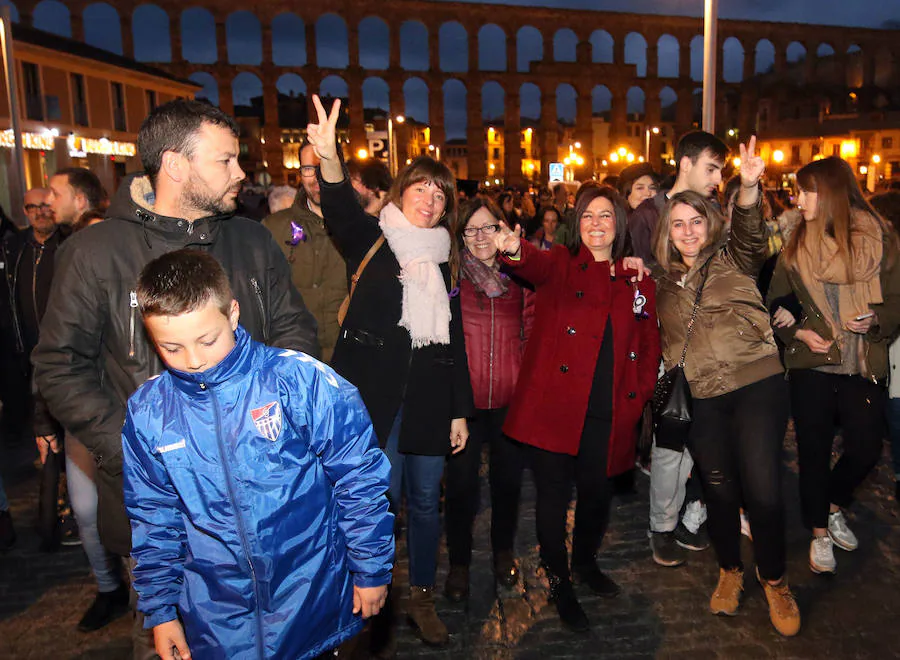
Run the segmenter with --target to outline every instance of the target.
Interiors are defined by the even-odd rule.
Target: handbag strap
[[[382,233],[377,240],[372,245],[360,263],[356,271],[351,278],[351,282],[349,294],[351,299],[358,282],[363,272],[371,259],[385,241],[385,237]]]
[[[698,287],[686,333],[685,342],[680,360],[678,366],[684,369],[687,350],[690,339],[699,309],[701,299],[702,291],[705,285],[709,272],[709,264],[707,263],[702,279]]]

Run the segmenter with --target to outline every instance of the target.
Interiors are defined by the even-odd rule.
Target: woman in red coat
[[[549,576],[552,599],[564,624],[577,631],[588,630],[589,623],[573,591],[566,546],[566,517],[573,481],[577,490],[572,566],[575,576],[600,595],[615,596],[620,588],[596,566],[595,557],[607,527],[612,489],[608,479],[633,467],[637,425],[646,402],[652,397],[660,358],[660,344],[655,309],[655,288],[652,280],[631,281],[644,274],[641,259],[625,258],[626,211],[615,190],[604,186],[584,191],[575,206],[580,230],[573,231],[567,246],[556,245],[548,252],[542,252],[504,228],[494,240],[506,263],[516,268],[516,274],[534,285],[536,292],[535,323],[503,431],[528,446],[537,490],[536,519],[541,558]]]

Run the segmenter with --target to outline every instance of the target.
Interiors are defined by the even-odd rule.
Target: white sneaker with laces
[[[819,537],[813,537],[810,545],[809,560],[810,569],[817,574],[836,572],[836,561],[834,556],[832,539],[827,535]]]
[[[828,533],[834,543],[840,548],[846,551],[852,551],[858,549],[858,539],[848,526],[842,511],[839,510],[828,515]]]
[[[707,511],[705,505],[699,500],[689,501],[686,506],[684,514],[681,522],[692,534],[696,534],[702,525],[707,519]]]

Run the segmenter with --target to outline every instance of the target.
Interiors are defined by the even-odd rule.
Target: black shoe
[[[59,522],[59,533],[60,545],[65,546],[78,546],[82,544],[80,537],[79,529],[74,515],[70,511],[66,514],[62,515]]]
[[[588,632],[591,627],[584,611],[577,600],[571,580],[563,580],[557,576],[547,571],[550,588],[550,602],[554,603],[561,621],[566,627],[575,632]]]
[[[573,566],[573,572],[576,583],[580,583],[587,584],[592,591],[601,596],[606,597],[615,597],[620,593],[621,589],[615,582],[599,569],[593,559],[587,562]]]
[[[674,532],[650,532],[650,545],[653,555],[653,559],[658,565],[669,567],[674,567],[683,564],[686,560],[686,553],[675,540]]]
[[[707,549],[710,544],[709,536],[706,530],[706,523],[701,524],[696,533],[691,533],[681,521],[674,531],[674,536],[676,543],[681,547],[693,551],[702,551]]]
[[[456,603],[461,603],[468,599],[469,593],[469,566],[457,566],[451,565],[445,585],[444,594],[449,601]]]
[[[518,584],[519,572],[512,552],[501,552],[496,555],[494,562],[494,572],[496,580],[499,586],[509,590]]]
[[[101,629],[116,619],[130,612],[129,601],[129,588],[123,583],[115,591],[98,593],[95,599],[78,624],[77,629],[82,632],[91,632]]]
[[[16,535],[9,510],[4,511],[0,511],[0,551],[4,552],[9,550],[15,545],[16,539]]]

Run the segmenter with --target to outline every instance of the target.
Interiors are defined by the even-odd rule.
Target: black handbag
[[[687,329],[684,347],[678,364],[663,374],[656,384],[652,401],[657,446],[675,451],[684,451],[692,420],[692,397],[689,384],[685,376],[684,367],[689,342],[696,319],[703,289],[708,273],[708,267],[698,288]]]

